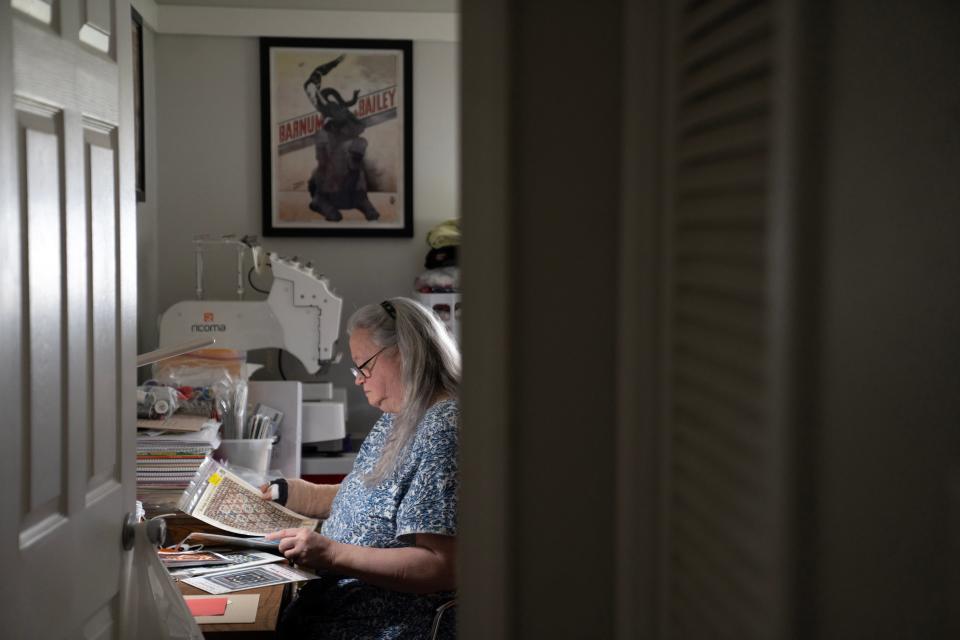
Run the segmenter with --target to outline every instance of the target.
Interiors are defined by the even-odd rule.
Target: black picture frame
[[[411,40],[260,38],[263,236],[413,237],[413,53]]]
[[[142,17],[135,8],[131,7],[131,30],[133,81],[134,87],[135,143],[136,175],[136,202],[146,202],[145,174],[144,106],[143,67],[143,21]]]

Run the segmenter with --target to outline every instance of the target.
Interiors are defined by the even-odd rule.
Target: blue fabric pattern
[[[333,503],[330,516],[323,525],[320,533],[340,542],[368,547],[389,548],[412,546],[414,534],[423,533],[455,536],[457,531],[458,453],[458,430],[459,406],[455,400],[444,400],[432,406],[418,425],[414,438],[392,475],[374,487],[368,487],[363,480],[376,464],[394,423],[394,414],[383,414],[362,445],[351,473],[345,478]],[[452,592],[421,595],[401,593],[372,586],[354,578],[324,574],[305,585],[298,597],[285,612],[280,628],[281,636],[302,638],[398,640],[427,637],[436,607],[454,597]],[[454,638],[454,609],[444,614],[441,637]]]

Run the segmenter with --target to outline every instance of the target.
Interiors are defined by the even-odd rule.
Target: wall
[[[157,310],[161,311],[180,300],[193,298],[194,264],[191,239],[197,234],[261,235],[261,198],[259,52],[257,38],[157,34],[156,41],[157,123],[157,160],[162,188],[158,212]],[[344,302],[343,321],[359,306],[391,296],[409,295],[427,251],[424,234],[437,223],[458,215],[458,95],[457,47],[456,43],[417,41],[414,46],[414,237],[410,239],[368,238],[261,238],[266,249],[314,263],[329,279]],[[365,434],[379,412],[369,407],[348,374],[349,352],[339,366],[332,367],[328,378],[350,390],[348,431]],[[226,249],[221,256],[209,253],[205,284],[210,298],[232,299],[235,280],[234,254]],[[284,355],[283,366],[287,376],[300,378],[304,373],[292,356]],[[140,319],[144,335],[156,320],[144,313]],[[265,353],[266,364],[273,367],[276,355]],[[346,351],[347,337],[341,332],[341,343]]]
[[[820,425],[807,435],[817,442],[811,459],[820,489],[809,557],[803,569],[819,578],[808,596],[815,603],[816,621],[809,638],[955,638],[960,630],[960,609],[950,588],[960,574],[955,550],[960,503],[956,491],[960,445],[960,339],[960,254],[957,250],[960,152],[960,43],[956,36],[960,5],[927,0],[911,4],[839,3],[831,8],[833,46],[828,93],[826,175],[822,241]]]
[[[622,66],[620,34],[624,16],[620,3],[542,2],[535,0],[492,0],[462,4],[464,163],[463,190],[465,242],[463,248],[464,289],[477,306],[464,309],[462,341],[465,366],[461,444],[461,495],[458,541],[459,618],[461,638],[614,638],[616,487],[619,280],[622,129]]]
[[[137,202],[138,268],[138,354],[156,348],[157,342],[156,323],[152,321],[158,314],[158,284],[157,255],[158,214],[159,190],[157,163],[158,156],[157,151],[156,83],[154,63],[156,33],[144,23],[143,28],[143,83],[145,186],[145,202]],[[142,377],[147,375],[147,369],[143,368],[139,373]]]

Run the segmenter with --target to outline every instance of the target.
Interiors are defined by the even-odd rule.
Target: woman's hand
[[[326,518],[329,514],[340,485],[316,484],[297,478],[286,479],[279,478],[268,484],[260,485],[261,498],[265,500],[271,500],[295,512],[311,517]]]
[[[325,569],[330,568],[334,565],[336,549],[339,543],[306,528],[282,529],[267,535],[266,540],[280,540],[278,550],[289,560],[297,564],[317,569]]]

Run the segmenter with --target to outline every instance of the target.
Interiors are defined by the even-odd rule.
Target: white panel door
[[[134,427],[136,256],[132,137],[132,92],[129,3],[124,0],[13,0],[0,5],[0,362],[2,366],[0,400],[4,418],[0,473],[4,490],[2,499],[0,605],[3,638],[121,638],[123,569],[130,564],[121,542],[122,521],[134,502]]]

